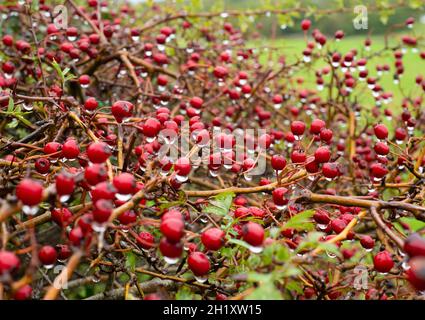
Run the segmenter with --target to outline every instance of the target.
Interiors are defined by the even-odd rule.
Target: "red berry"
[[[310,26],[311,28],[311,21],[307,19],[303,19],[305,20],[302,20],[301,25],[302,30],[306,31],[309,30]]]
[[[360,240],[360,244],[361,244],[363,248],[368,249],[373,249],[375,244],[375,240],[371,237],[367,235],[363,235]]]
[[[74,191],[75,187],[75,183],[74,176],[69,173],[65,171],[57,175],[55,181],[56,191],[59,196],[68,195],[72,194]]]
[[[213,72],[215,77],[221,79],[225,78],[228,74],[228,72],[227,68],[220,66],[216,66]]]
[[[77,158],[80,152],[80,150],[78,144],[76,140],[72,138],[70,138],[63,144],[62,149],[62,156],[68,159],[73,159]]]
[[[323,141],[328,142],[330,142],[332,140],[333,134],[332,130],[324,128],[320,131],[320,137]]]
[[[390,271],[394,265],[393,259],[388,251],[384,250],[375,255],[373,262],[374,262],[374,267],[377,271],[382,273],[386,273]]]
[[[42,264],[47,265],[53,265],[56,261],[57,257],[57,253],[54,247],[47,245],[41,248],[38,254],[39,259]]]
[[[35,162],[35,167],[38,173],[43,174],[45,174],[49,172],[50,168],[50,161],[46,158],[38,158]]]
[[[157,119],[153,118],[148,118],[143,125],[142,129],[144,135],[150,138],[156,137],[160,130],[161,126],[161,124]]]
[[[84,235],[82,229],[79,227],[75,227],[77,228],[72,229],[69,234],[69,240],[73,246],[78,247],[79,247],[81,243],[84,238]]]
[[[211,266],[208,258],[204,253],[200,252],[191,252],[189,256],[187,261],[189,267],[196,277],[197,276],[202,276],[207,275],[209,271]]]
[[[72,255],[72,251],[70,247],[68,245],[64,244],[58,244],[57,246],[56,244],[57,255],[57,259],[61,261],[63,261],[67,259]]]
[[[317,173],[319,170],[319,163],[316,162],[314,157],[309,157],[306,161],[305,168],[308,173]]]
[[[117,101],[111,106],[111,111],[118,123],[122,122],[122,120],[131,116],[134,108],[133,104],[127,101]]]
[[[173,243],[179,242],[182,237],[183,237],[184,233],[184,223],[182,219],[174,218],[168,218],[166,219],[161,221],[160,228],[161,233],[167,238],[167,240]]]
[[[377,142],[374,147],[375,152],[379,155],[383,155],[384,156],[388,154],[389,152],[389,148],[387,144],[383,142]]]
[[[381,140],[387,139],[388,135],[388,130],[386,126],[382,124],[379,124],[374,127],[374,132],[377,138]]]
[[[147,250],[151,249],[154,245],[154,238],[152,234],[148,232],[140,232],[137,237],[136,239],[138,244],[144,249]]]
[[[18,257],[12,252],[6,251],[0,251],[0,276],[9,273],[11,273],[19,268],[20,265],[20,261]]]
[[[327,212],[323,210],[318,209],[315,213],[314,212],[313,219],[318,223],[324,225],[328,225],[330,221],[330,218]]]
[[[405,240],[404,245],[404,250],[409,256],[410,257],[414,257],[418,256],[425,257],[425,239],[422,237],[417,233],[413,233]]]
[[[111,150],[109,146],[106,143],[102,142],[93,142],[95,143],[91,143],[87,149],[87,155],[89,159],[92,163],[103,163],[108,159],[111,154]]]
[[[163,256],[170,258],[178,258],[182,255],[183,251],[183,246],[181,243],[177,242],[178,243],[173,243],[167,240],[167,238],[163,237],[160,242],[159,247],[160,250]]]
[[[15,70],[15,66],[12,62],[8,61],[3,63],[2,68],[3,72],[7,74],[12,74]]]
[[[283,187],[280,187],[273,190],[272,195],[274,203],[278,206],[283,206],[287,204],[289,200],[287,199],[286,194],[288,193],[288,189]]]
[[[324,146],[317,148],[314,155],[316,163],[324,163],[329,161],[331,156],[331,154],[328,147]]]
[[[264,229],[260,224],[253,222],[249,222],[243,226],[242,229],[242,236],[244,241],[245,241],[249,244],[255,247],[261,246],[264,240],[264,236],[265,234]]]
[[[188,176],[191,170],[190,160],[188,158],[182,157],[184,158],[179,158],[174,165],[175,172],[180,176]]]
[[[303,163],[306,161],[306,155],[304,151],[300,150],[294,150],[291,154],[291,161],[296,164]]]
[[[225,239],[225,235],[224,231],[218,228],[211,228],[203,232],[201,236],[201,240],[206,249],[216,251],[214,250],[218,250],[223,246]]]
[[[21,181],[16,188],[16,195],[19,200],[21,200],[24,205],[33,206],[37,205],[41,202],[43,193],[43,189],[42,185],[38,182],[34,180],[26,178]]]
[[[162,300],[161,296],[159,294],[153,293],[149,293],[151,294],[146,294],[144,298],[144,300]]]
[[[421,291],[425,290],[425,258],[421,257],[415,257],[409,260],[409,267],[410,267],[406,272],[407,279],[410,283],[416,290]]]
[[[338,40],[342,39],[344,36],[344,32],[341,30],[339,30],[335,32],[335,38]]]
[[[91,111],[95,110],[98,106],[98,103],[96,99],[92,97],[88,97],[84,105],[85,109]]]
[[[81,75],[79,78],[79,82],[84,88],[84,86],[88,86],[90,83],[90,77],[87,75]]]
[[[52,154],[56,154],[51,157],[58,158],[61,156],[60,152],[62,148],[62,144],[61,144],[57,142],[50,142],[46,144],[43,149],[44,153],[47,154],[51,155]]]
[[[344,220],[339,218],[335,218],[337,219],[332,220],[331,225],[332,230],[336,233],[338,234],[342,232],[345,228],[347,226],[347,222]]]
[[[30,285],[26,284],[20,288],[15,292],[13,297],[14,297],[15,300],[27,300],[31,298],[32,292],[32,288]]]
[[[133,174],[127,173],[122,173],[116,176],[115,176],[113,180],[113,184],[119,194],[128,195],[126,194],[131,194],[135,191],[136,183],[135,179]]]
[[[54,208],[51,212],[51,217],[52,221],[53,221],[61,227],[63,227],[67,226],[71,222],[73,217],[72,213],[69,209],[62,207],[64,208]]]
[[[325,128],[326,123],[322,120],[318,119],[316,119],[312,121],[310,128],[310,132],[313,134],[320,134],[321,130],[324,128]]]
[[[93,220],[98,223],[103,223],[107,222],[111,215],[114,208],[111,200],[101,199],[96,201],[94,205],[93,216]]]
[[[246,217],[250,215],[250,211],[249,209],[244,207],[239,207],[241,208],[237,208],[234,212],[234,217],[238,219],[238,218],[242,218]]]
[[[196,109],[200,109],[202,106],[204,102],[202,98],[198,97],[193,97],[192,99],[191,97],[190,104],[191,106]]]
[[[397,128],[395,131],[395,136],[396,140],[401,141],[403,141],[407,136],[407,135],[406,131],[402,128]]]
[[[285,157],[281,155],[273,155],[271,159],[271,164],[273,169],[277,171],[283,170],[286,166],[287,163]]]
[[[388,172],[388,169],[381,164],[377,163],[373,164],[372,164],[370,168],[371,174],[374,177],[380,179],[384,177]]]
[[[101,182],[106,181],[108,177],[107,172],[107,170],[104,164],[93,164],[85,168],[84,177],[87,183],[92,186],[96,185]]]
[[[331,163],[327,162],[329,163],[324,163],[322,167],[322,172],[325,177],[329,179],[332,179],[338,176],[339,172],[338,165],[335,163]]]
[[[13,45],[13,41],[14,41],[12,36],[10,35],[4,35],[2,39],[3,44],[6,46],[11,47]]]
[[[183,220],[183,216],[180,211],[173,209],[168,211],[162,215],[161,220],[163,220],[163,221],[170,218],[174,218],[178,219]]]
[[[294,135],[299,136],[303,135],[306,127],[304,122],[300,121],[293,121],[291,124],[291,131]]]
[[[137,220],[137,215],[133,210],[129,210],[127,211],[126,211],[120,215],[118,217],[119,222],[123,225],[129,225],[135,223]]]

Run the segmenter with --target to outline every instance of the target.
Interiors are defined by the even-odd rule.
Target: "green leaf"
[[[292,228],[298,231],[302,230],[305,231],[310,231],[314,229],[314,225],[310,219],[314,214],[315,210],[307,210],[302,212],[295,215],[287,221],[283,228],[285,229],[290,228]]]
[[[13,98],[9,96],[9,99],[7,111],[9,113],[13,112],[14,108],[14,102]]]
[[[244,241],[236,239],[230,239],[226,242],[231,243],[241,246],[245,248],[250,249],[250,245]]]
[[[307,236],[298,246],[296,250],[296,252],[299,252],[303,250],[304,249],[315,249],[319,244],[319,240],[324,234],[325,233],[317,232],[310,232]]]
[[[22,116],[18,114],[16,114],[15,117],[20,121],[26,125],[30,127],[32,127],[32,123],[28,120],[26,119]]]
[[[190,288],[184,286],[180,288],[176,293],[175,299],[178,300],[199,300],[200,298],[200,296],[192,293],[192,292],[190,289]]]
[[[230,209],[232,203],[233,197],[236,195],[232,192],[224,192],[217,195],[211,200],[209,202],[211,203],[202,211],[205,213],[209,213],[216,214],[222,216],[223,216],[227,215]]]
[[[148,200],[145,205],[147,208],[152,207],[155,205],[155,201],[153,200]]]
[[[411,230],[415,232],[421,229],[425,228],[425,222],[421,221],[411,217],[403,217],[399,220],[406,224],[411,228]]]
[[[283,262],[287,261],[290,257],[290,253],[288,248],[286,246],[279,244],[277,249],[276,252],[275,257],[279,262]]]
[[[408,0],[409,6],[413,9],[417,9],[422,8],[424,7],[424,3],[423,0],[410,0],[409,2]]]
[[[326,253],[336,255],[337,257],[341,257],[342,256],[340,251],[338,247],[333,243],[331,243],[319,242],[318,247],[324,250]]]
[[[135,270],[137,261],[137,257],[132,251],[126,253],[126,267],[133,271]]]
[[[282,296],[280,292],[274,284],[273,274],[262,275],[264,274],[251,274],[247,277],[250,281],[259,282],[259,286],[249,295],[245,298],[248,300],[281,300]]]
[[[12,121],[8,123],[6,127],[9,129],[12,129],[17,127],[19,123],[17,120],[18,119],[13,119]]]
[[[54,60],[53,59],[52,65],[55,70],[60,77],[61,79],[62,84],[64,84],[68,81],[75,78],[75,77],[73,74],[69,73],[70,69],[68,67],[63,70],[61,68],[59,64]]]
[[[286,284],[285,288],[290,291],[294,291],[299,294],[303,294],[304,291],[301,284],[299,282],[293,281],[291,281]]]
[[[254,272],[249,272],[247,275],[247,281],[254,282],[265,282],[270,281],[271,274],[265,274]]]

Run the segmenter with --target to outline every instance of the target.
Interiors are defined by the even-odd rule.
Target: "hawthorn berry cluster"
[[[79,299],[74,289],[80,282],[94,287],[93,299],[108,298],[107,292],[118,292],[118,298],[173,299],[189,293],[193,299],[261,298],[334,299],[416,299],[425,288],[424,194],[425,162],[423,99],[425,79],[416,73],[409,93],[402,92],[401,102],[384,84],[389,78],[397,83],[404,81],[403,59],[415,58],[424,63],[423,38],[413,33],[414,18],[408,18],[393,46],[386,44],[382,50],[374,48],[370,37],[361,46],[342,53],[336,43],[345,40],[342,29],[327,37],[306,18],[300,23],[307,45],[292,63],[282,54],[270,65],[263,62],[264,52],[250,45],[249,38],[225,13],[210,17],[214,23],[207,24],[183,14],[169,17],[156,4],[145,13],[162,16],[142,25],[138,24],[139,12],[127,4],[115,8],[107,1],[87,0],[83,6],[67,1],[70,17],[67,28],[57,27],[52,5],[40,0],[38,12],[29,0],[21,4],[0,6],[4,21],[2,25],[0,92],[0,142],[1,204],[0,291],[4,298],[20,300],[33,298],[56,299],[60,293]],[[357,265],[365,265],[369,278],[368,289],[357,290],[352,286]],[[46,282],[64,274],[70,276],[67,287]],[[306,70],[314,74],[313,86],[297,74]],[[53,269],[58,266],[66,268],[59,276]]]

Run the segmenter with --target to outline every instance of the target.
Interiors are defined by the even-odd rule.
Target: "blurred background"
[[[157,0],[153,1],[145,0],[129,0],[133,3],[152,5],[156,3],[163,6],[170,2],[174,6],[180,6],[186,9],[185,6],[192,7],[194,2],[196,3],[197,11],[214,12],[225,10],[236,10],[241,11],[245,10],[268,9],[281,9],[298,7],[305,8],[311,8],[311,14],[307,15],[314,23],[314,27],[320,29],[322,33],[332,36],[336,29],[340,29],[344,31],[346,35],[355,35],[380,34],[385,33],[389,25],[404,23],[407,17],[413,17],[424,26],[425,24],[425,13],[423,9],[425,4],[425,0],[413,0],[406,1],[406,8],[382,10],[378,12],[373,8],[377,6],[385,8],[398,3],[403,3],[404,1],[382,0],[375,1],[367,0],[358,1],[336,0],[224,0],[200,0],[194,1],[188,0]],[[255,18],[256,29],[262,36],[267,37],[271,36],[275,25],[280,26],[276,32],[276,36],[281,36],[300,32],[299,23],[305,16],[296,13],[292,13],[287,16],[281,15],[259,16]],[[354,8],[357,5],[362,5],[368,8],[368,30],[356,30],[353,26],[353,20],[356,15]],[[318,15],[312,12],[318,10],[332,10],[340,7],[353,8],[351,12],[322,15]]]

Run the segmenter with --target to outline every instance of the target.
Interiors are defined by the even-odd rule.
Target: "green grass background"
[[[403,57],[403,63],[405,71],[399,84],[395,84],[393,80],[395,58],[392,51],[387,51],[381,55],[372,58],[368,60],[367,67],[370,76],[377,77],[376,66],[386,64],[390,65],[390,72],[383,74],[378,82],[383,87],[384,91],[393,93],[393,101],[389,104],[381,107],[391,109],[394,113],[398,113],[401,109],[400,105],[404,95],[416,97],[423,92],[421,88],[415,84],[415,78],[420,74],[425,76],[425,60],[421,59],[419,55],[421,50],[425,50],[423,46],[415,53],[409,48]],[[295,62],[298,59],[302,58],[302,52],[306,47],[306,43],[303,36],[291,36],[285,37],[280,37],[274,40],[265,38],[250,41],[249,46],[255,48],[260,48],[261,53],[260,60],[261,64],[275,63],[280,55],[284,55],[288,64]],[[326,46],[331,50],[335,50],[343,54],[354,48],[358,50],[358,57],[368,56],[384,48],[385,46],[384,35],[371,35],[372,45],[370,51],[364,50],[364,44],[365,36],[349,36],[336,43],[329,35]],[[304,68],[293,75],[296,77],[303,77],[304,81],[303,87],[312,88],[316,88],[314,71],[326,65],[322,58],[312,62],[308,68]],[[357,96],[358,102],[366,107],[371,108],[374,104],[374,100],[370,90],[364,90],[361,95]],[[389,47],[393,47],[400,43],[401,36],[407,33],[397,33],[389,35],[388,40]],[[425,35],[425,25],[420,25],[411,30],[406,28],[406,32],[413,33],[417,36]],[[360,82],[359,81],[354,94],[366,86],[366,82]],[[271,60],[269,52],[263,49],[265,47],[272,47],[278,50],[272,50]],[[325,83],[330,79],[329,75],[325,77]],[[322,94],[327,95],[326,88]],[[313,41],[311,35],[308,40]]]

